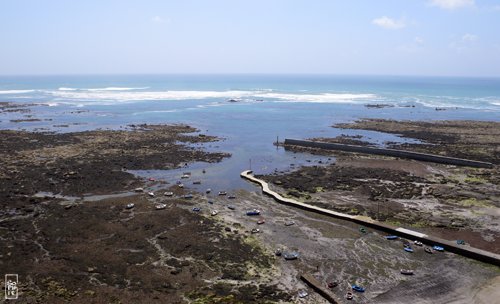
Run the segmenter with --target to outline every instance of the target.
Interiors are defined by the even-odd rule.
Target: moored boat
[[[359,292],[364,292],[365,290],[366,289],[362,287],[357,285],[352,285],[351,288],[352,286],[352,290]]]
[[[424,250],[426,253],[432,254],[433,252],[431,248],[429,247],[425,247]]]
[[[261,231],[257,228],[255,228],[251,230],[251,233],[254,234],[258,233]]]
[[[131,203],[127,204],[125,208],[127,209],[131,209],[135,207],[135,204],[134,203]]]
[[[384,237],[388,240],[393,240],[398,239],[398,236],[394,235],[389,235]]]
[[[431,248],[436,251],[442,251],[440,252],[444,251],[444,248],[440,246],[436,245]]]
[[[290,252],[292,253],[283,253],[283,256],[285,260],[293,260],[297,259],[299,255],[295,252]]]
[[[256,222],[258,223],[256,224],[261,225],[265,223],[265,220],[263,219],[261,219]]]
[[[352,300],[353,298],[353,293],[351,292],[347,292],[346,295],[346,299],[348,300]]]
[[[166,204],[160,203],[161,204],[156,204],[155,207],[156,210],[162,210],[166,208],[167,206]]]
[[[260,215],[260,211],[256,209],[252,209],[254,210],[247,211],[246,214],[248,216],[255,216]]]
[[[213,210],[211,213],[212,216],[214,216],[218,214],[218,211],[217,210]]]
[[[219,196],[223,196],[227,195],[227,192],[225,191],[219,191],[218,194]]]
[[[415,251],[410,247],[405,247],[404,250],[407,252],[412,253]]]
[[[414,271],[409,269],[401,269],[400,272],[401,274],[408,275],[413,275],[414,273]]]
[[[192,208],[192,211],[197,212],[201,211],[201,208],[197,207],[193,207],[195,208]]]
[[[423,246],[423,243],[421,241],[415,240],[414,243],[416,246]]]
[[[172,192],[165,192],[164,195],[167,196],[172,196],[175,194]]]
[[[291,226],[295,224],[295,222],[293,221],[287,221],[286,223],[285,221],[285,226]]]

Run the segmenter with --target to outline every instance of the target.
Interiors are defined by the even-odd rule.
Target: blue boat
[[[384,237],[388,240],[393,240],[398,239],[398,236],[393,235],[389,235]]]
[[[362,287],[357,285],[352,285],[352,289],[355,291],[360,292],[364,292],[365,290],[366,289]]]
[[[256,209],[252,209],[254,210],[247,211],[246,214],[248,216],[255,216],[260,215],[260,211]]]
[[[440,246],[435,245],[434,247],[433,245],[433,249],[436,251],[444,251],[444,248]]]
[[[202,208],[196,207],[195,207],[191,210],[195,212],[199,212],[201,209]]]
[[[406,247],[403,249],[407,252],[410,252],[411,253],[415,251],[410,247]]]

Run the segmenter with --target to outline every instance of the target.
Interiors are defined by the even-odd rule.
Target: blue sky
[[[83,1],[27,0],[0,0],[0,74],[100,74],[197,73],[317,73],[340,74],[417,75],[480,76],[500,76],[500,0],[350,0],[255,0],[249,1],[227,0],[138,1],[88,0]]]

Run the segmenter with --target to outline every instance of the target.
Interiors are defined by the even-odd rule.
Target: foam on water
[[[35,92],[35,90],[0,90],[0,94],[23,94]]]

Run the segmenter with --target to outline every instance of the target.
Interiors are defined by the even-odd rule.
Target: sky
[[[83,1],[29,0],[0,0],[0,75],[75,74],[131,74],[230,73],[395,75],[500,77],[500,0],[251,0],[181,0],[87,0]]]

